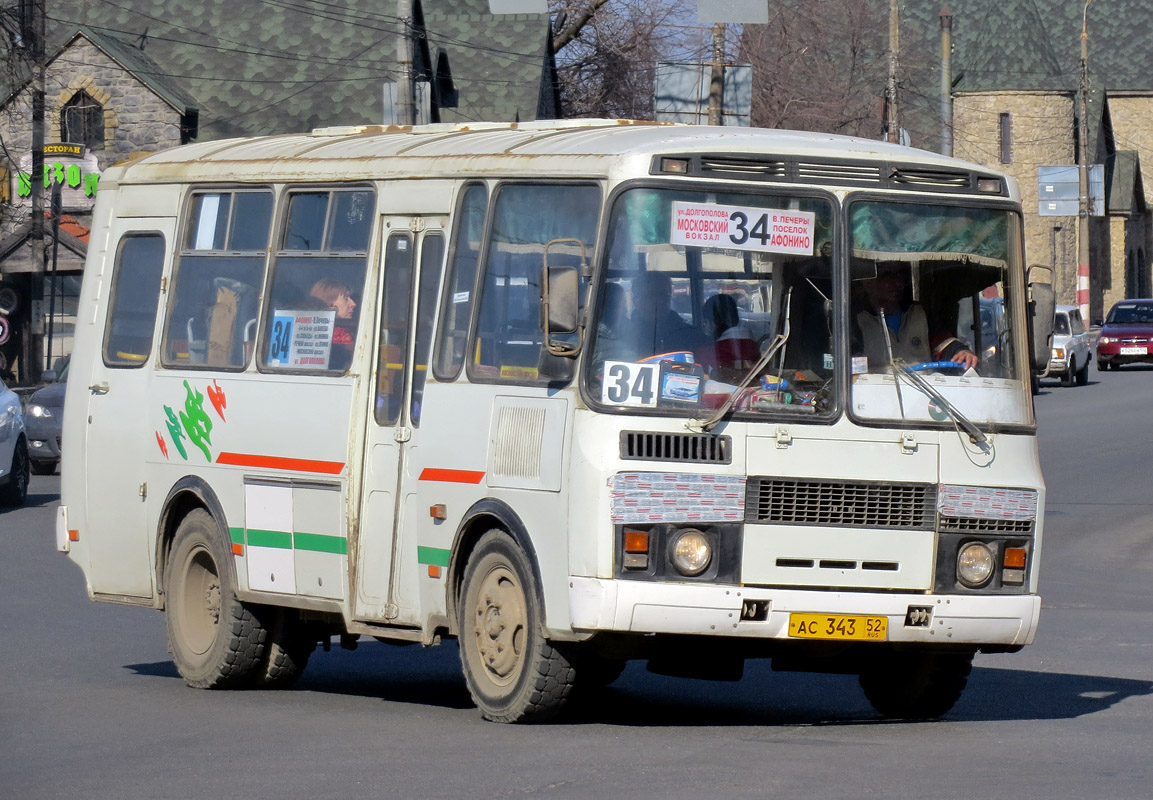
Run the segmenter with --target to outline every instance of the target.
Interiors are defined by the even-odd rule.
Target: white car
[[[21,398],[0,381],[0,505],[9,506],[18,506],[23,504],[27,495],[30,473],[30,465]]]
[[[1060,378],[1064,386],[1085,385],[1088,381],[1089,366],[1093,356],[1089,335],[1083,322],[1078,305],[1057,305],[1055,313],[1051,355],[1046,376]]]

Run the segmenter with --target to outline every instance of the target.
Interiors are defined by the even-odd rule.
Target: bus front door
[[[172,249],[176,220],[163,218],[115,219],[109,240],[113,271],[100,277],[100,291],[109,293],[107,303],[93,306],[106,309],[106,319],[96,316],[86,321],[98,328],[83,338],[83,351],[73,358],[92,369],[86,377],[89,390],[85,441],[86,523],[80,535],[87,538],[90,564],[87,574],[94,593],[130,597],[152,597],[153,587],[147,518],[147,462],[163,457],[156,447],[158,434],[147,421],[157,419],[162,409],[151,407],[149,387],[152,375],[162,273]]]
[[[385,220],[375,367],[372,396],[373,402],[367,421],[354,601],[354,617],[408,625],[419,624],[419,601],[413,569],[416,565],[415,536],[405,533],[419,523],[411,506],[412,497],[402,494],[406,471],[419,440],[419,415],[444,248],[443,221],[430,217],[390,217]]]

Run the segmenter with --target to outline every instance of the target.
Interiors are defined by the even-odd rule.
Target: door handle
[[[89,386],[89,390],[94,394],[100,395],[107,394],[109,390],[109,386],[107,382],[99,382],[101,383],[96,383]]]

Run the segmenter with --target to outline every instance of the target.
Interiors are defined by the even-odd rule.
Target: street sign
[[[1078,216],[1080,212],[1079,201],[1079,167],[1075,165],[1038,166],[1038,215],[1043,216]],[[1091,216],[1105,216],[1104,166],[1100,164],[1089,165],[1089,196]]]
[[[654,115],[656,121],[708,125],[708,101],[711,84],[711,67],[706,64],[657,63],[654,85]],[[726,66],[724,72],[722,126],[751,126],[752,66],[745,64]]]
[[[543,14],[548,12],[547,0],[488,0],[490,13],[494,14]]]
[[[697,14],[699,21],[706,24],[726,23],[768,24],[768,0],[697,0]]]

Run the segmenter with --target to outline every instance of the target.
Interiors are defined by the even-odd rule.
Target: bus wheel
[[[235,688],[250,682],[261,665],[265,647],[266,630],[251,610],[237,599],[227,560],[232,557],[224,548],[217,524],[204,509],[195,509],[184,518],[176,532],[167,565],[165,610],[169,647],[175,665],[187,684],[194,688]]]
[[[867,698],[876,710],[885,717],[904,719],[929,719],[939,717],[951,709],[964,690],[971,670],[973,653],[899,653],[880,659],[861,672],[859,682]]]
[[[279,689],[291,686],[302,674],[315,647],[317,639],[310,626],[300,620],[299,613],[295,609],[265,607],[266,614],[262,614],[269,622],[262,669],[257,676],[257,684],[265,688]]]
[[[463,672],[472,698],[486,719],[498,722],[537,722],[551,718],[560,710],[571,691],[574,673],[570,660],[544,637],[539,597],[528,558],[507,533],[493,529],[483,536],[466,565],[461,595],[458,604],[459,646]]]

